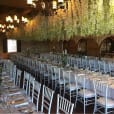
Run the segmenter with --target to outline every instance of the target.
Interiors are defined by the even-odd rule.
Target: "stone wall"
[[[33,48],[36,52],[40,53],[47,52],[55,52],[60,53],[63,51],[61,50],[67,49],[67,52],[70,54],[76,54],[78,51],[78,45],[81,39],[82,39],[86,40],[87,44],[86,49],[86,55],[91,56],[99,56],[100,52],[100,43],[97,42],[96,39],[92,38],[86,38],[80,37],[76,38],[76,37],[69,40],[59,41],[52,41],[46,40],[48,41],[43,41],[27,40],[29,41],[25,40],[21,40],[21,52],[24,51],[29,48]],[[2,35],[0,35],[0,57],[5,58],[7,58],[8,54],[7,53],[3,53],[3,39],[6,37]],[[114,39],[114,37],[110,37],[113,39]]]

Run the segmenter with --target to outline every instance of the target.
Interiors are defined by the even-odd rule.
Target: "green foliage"
[[[113,0],[72,0],[68,2],[69,8],[67,12],[65,13],[59,13],[58,11],[58,14],[54,16],[37,16],[32,20],[27,25],[24,29],[21,28],[17,31],[10,34],[12,36],[15,38],[26,39],[30,40],[28,39],[41,40],[39,41],[46,40],[60,40],[69,39],[73,37],[71,36],[89,36],[91,35],[96,36],[100,36],[110,34],[114,35],[114,4]]]

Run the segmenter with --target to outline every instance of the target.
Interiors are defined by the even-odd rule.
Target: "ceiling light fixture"
[[[8,15],[10,16],[6,16],[5,21],[6,22],[0,23],[0,32],[3,32],[4,33],[8,31],[12,30],[16,27],[18,27],[22,25],[25,25],[28,21],[28,19],[26,17],[22,16],[23,17],[19,17],[16,15],[12,16]]]
[[[68,1],[70,0],[27,0],[27,4],[30,5],[38,10],[39,13],[46,16],[51,16],[57,14],[57,12],[59,9],[63,9],[61,10],[66,11],[68,8]]]

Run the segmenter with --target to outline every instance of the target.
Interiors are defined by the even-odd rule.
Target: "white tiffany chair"
[[[50,85],[51,77],[51,76],[53,72],[53,70],[51,64],[47,64],[46,67],[47,67],[47,71],[45,71],[44,76],[44,84],[48,86]]]
[[[75,98],[76,96],[76,92],[78,88],[77,89],[76,82],[75,78],[76,80],[75,75],[71,70],[70,70],[66,71],[63,71],[64,81],[65,88],[64,89],[64,94],[69,96],[70,103],[71,101],[72,103],[72,98]]]
[[[35,80],[34,83],[34,85],[32,91],[32,103],[34,103],[36,107],[37,113],[39,108],[38,106],[40,105],[38,105],[39,103],[39,99],[41,87],[41,84]]]
[[[42,99],[41,109],[41,113],[45,112],[44,111],[45,108],[47,114],[50,114],[51,112],[51,108],[53,97],[54,91],[44,85],[43,86]],[[39,113],[40,113],[40,112],[39,111]]]
[[[94,81],[95,96],[95,100],[94,113],[93,114],[97,113],[95,114],[99,113],[98,112],[102,114],[110,114],[108,113],[113,114],[114,112],[114,100],[108,97],[109,92],[110,94],[109,89],[109,85],[108,84],[103,82],[104,81]]]
[[[72,114],[73,112],[73,110],[74,104],[73,104],[68,100],[58,94],[57,97],[57,109],[56,114],[61,114],[59,113],[64,114],[62,113],[67,114]]]
[[[16,84],[16,73],[17,69],[15,64],[12,69],[12,76],[14,83],[15,86]]]
[[[41,79],[44,85],[48,85],[49,77],[49,66],[50,68],[49,64],[43,63],[41,63],[41,71],[40,69],[41,75]]]
[[[13,69],[14,65],[13,62],[10,62],[9,67],[9,75],[11,80],[14,80],[13,75]]]
[[[23,89],[25,90],[26,96],[28,94],[29,84],[29,80],[30,74],[28,72],[24,71],[24,75],[23,84]]]
[[[27,85],[29,85],[28,89],[29,87],[28,92],[28,94],[31,98],[32,95],[32,91],[33,93],[34,86],[37,86],[33,84],[36,84],[34,83],[35,79],[30,73],[29,80],[29,84]]]
[[[59,89],[59,93],[60,95],[64,95],[64,90],[65,86],[63,74],[63,68],[59,68],[58,66],[58,70],[57,73],[58,71],[57,77],[58,75],[57,88]]]
[[[60,74],[59,70],[61,69],[56,66],[52,66],[51,65],[52,69],[51,72],[52,70],[50,78],[51,88],[54,90],[56,90],[57,83],[59,78],[59,72]]]
[[[19,86],[20,87],[21,75],[22,71],[19,69],[17,69],[16,78],[16,86]]]
[[[76,100],[80,102],[84,105],[84,114],[86,113],[86,106],[88,106],[94,104],[95,100],[95,92],[86,87],[86,85],[87,81],[85,76],[79,76],[77,77],[77,81],[78,87],[79,85],[81,89],[78,91],[77,92],[77,99]]]

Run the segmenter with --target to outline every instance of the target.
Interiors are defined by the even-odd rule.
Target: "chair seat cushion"
[[[79,91],[79,95],[83,97],[85,96],[85,98],[90,98],[95,97],[95,93],[92,91],[85,89],[83,89]],[[84,91],[85,91],[85,92],[84,93]]]
[[[105,97],[99,97],[101,98],[97,99],[97,103],[103,106],[104,108],[106,106],[108,108],[113,108],[114,106],[114,100],[110,99],[107,99],[107,104],[105,104],[105,99],[106,101]]]

